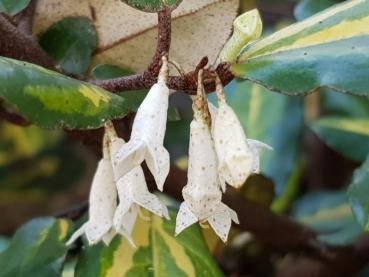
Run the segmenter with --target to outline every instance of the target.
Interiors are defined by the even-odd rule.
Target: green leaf
[[[3,12],[8,14],[12,16],[20,12],[28,6],[30,2],[30,0],[0,0],[0,12]]]
[[[226,87],[226,91],[228,98],[230,104],[238,116],[245,130],[246,136],[250,139],[256,139],[268,144],[273,147],[274,151],[263,150],[261,153],[261,172],[268,177],[271,178],[276,186],[275,191],[277,195],[282,195],[290,177],[298,163],[298,160],[303,123],[303,103],[301,98],[293,98],[282,95],[274,94],[267,90],[263,87],[252,83],[248,81],[235,81]]]
[[[15,234],[8,248],[0,254],[0,265],[1,269],[0,276],[4,277],[21,276],[25,276],[34,277],[38,276],[59,277],[61,273],[63,263],[67,250],[65,242],[69,228],[69,223],[65,220],[59,220],[52,218],[41,218],[32,220],[21,227]]]
[[[366,160],[361,167],[354,172],[353,179],[349,187],[348,192],[349,201],[351,205],[351,207],[356,219],[363,228],[367,231],[369,231],[369,185],[368,187],[369,181],[369,154]]]
[[[97,46],[97,34],[93,25],[89,18],[85,17],[68,17],[70,18],[65,18],[51,26],[46,32],[42,34],[39,41],[44,50],[62,67],[62,69],[68,73],[79,74],[84,74],[89,66],[90,65],[91,57]]]
[[[326,87],[336,91],[360,95],[369,95],[369,81],[367,77],[369,73],[369,0],[354,0],[345,2],[308,19],[285,28],[247,47],[239,57],[239,64],[232,65],[232,71],[236,76],[258,82],[272,90],[291,95],[307,94],[321,87]]]
[[[353,119],[341,117],[325,117],[312,124],[312,130],[329,146],[341,154],[355,161],[364,161],[369,151],[369,119]]]
[[[131,6],[142,11],[149,12],[157,12],[162,10],[166,7],[169,7],[170,9],[174,9],[183,1],[181,0],[122,0],[122,1]]]
[[[76,269],[76,277],[88,276],[91,277],[114,276],[140,277],[149,276],[222,276],[205,243],[199,226],[195,225],[191,226],[176,237],[174,237],[175,223],[176,214],[172,211],[170,212],[171,220],[164,220],[156,216],[150,215],[151,221],[145,221],[138,219],[133,233],[133,237],[137,245],[137,249],[132,248],[126,240],[120,236],[115,238],[108,248],[101,244],[91,247],[86,247],[78,261]]]
[[[299,21],[303,20],[323,10],[328,8],[336,3],[338,3],[332,0],[302,0],[295,6],[294,13],[295,18]]]
[[[6,237],[0,236],[0,253],[1,253],[8,248],[9,244],[10,243],[8,238]]]
[[[54,72],[35,65],[2,57],[0,59],[0,96],[17,107],[18,111],[32,123],[44,128],[66,128],[71,129],[78,128],[87,129],[101,127],[106,120],[123,117],[127,113],[128,108],[123,98],[113,94],[93,85],[75,80]]]
[[[124,76],[128,76],[129,75],[134,74],[134,72],[130,70],[114,65],[106,64],[100,64],[93,68],[91,73],[93,77],[97,80],[105,80],[117,78]]]
[[[345,94],[339,94],[329,91],[325,91],[321,95],[322,112],[328,116],[340,116],[352,118],[369,118],[369,98],[365,97],[358,96]]]
[[[348,202],[345,191],[332,192],[326,191],[322,191],[307,194],[296,202],[293,208],[292,213],[293,218],[302,224],[306,225],[318,233],[318,239],[326,243],[334,245],[346,245],[352,243],[362,232],[360,226],[355,221]]]

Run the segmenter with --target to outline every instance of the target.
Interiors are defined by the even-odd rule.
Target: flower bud
[[[225,62],[232,63],[236,62],[237,58],[243,47],[247,45],[251,41],[258,39],[260,37],[262,30],[262,22],[258,10],[254,9],[243,14],[237,17],[233,23],[234,30],[232,35],[223,48],[219,55],[219,62]]]

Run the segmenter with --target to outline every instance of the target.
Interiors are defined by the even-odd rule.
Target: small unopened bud
[[[237,58],[243,47],[247,45],[251,41],[258,39],[261,35],[262,31],[262,22],[258,10],[255,9],[238,16],[235,20],[233,24],[234,29],[233,33],[231,37],[227,42],[220,53],[219,58],[219,62],[225,62],[232,63],[236,62]]]

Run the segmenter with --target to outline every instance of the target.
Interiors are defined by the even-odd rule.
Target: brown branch
[[[152,60],[152,61],[147,70],[150,74],[154,76],[158,76],[160,70],[161,60],[163,56],[168,57],[171,43],[171,10],[167,7],[158,13],[158,39],[156,51]]]
[[[17,29],[25,34],[31,35],[32,33],[33,24],[35,11],[36,9],[37,0],[31,0],[31,1],[27,7],[27,8],[23,10],[20,14],[20,18],[17,27]]]
[[[151,87],[155,84],[157,80],[156,76],[151,75],[149,72],[144,72],[143,74],[117,78],[116,79],[97,81],[90,81],[93,83],[103,88],[112,92],[117,92],[134,90],[147,89]],[[183,76],[169,76],[167,84],[169,88],[177,91],[181,91],[185,92],[189,94],[195,94],[197,87],[197,70],[195,70]],[[209,81],[205,83],[205,89],[207,93],[214,91],[215,87],[213,80],[215,71],[219,76],[224,86],[234,79],[234,77],[229,68],[229,64],[221,63],[215,70],[211,69],[204,69],[204,79]]]
[[[3,56],[32,63],[37,64],[49,69],[55,69],[54,63],[50,57],[42,50],[37,41],[33,36],[24,33],[19,30],[7,20],[4,16],[0,14],[0,56]]]
[[[6,108],[0,106],[0,118],[9,122],[16,125],[21,126],[27,126],[31,124],[23,117],[13,112],[8,111]]]

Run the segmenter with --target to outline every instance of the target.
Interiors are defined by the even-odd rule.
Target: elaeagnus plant
[[[4,138],[12,141],[0,147],[0,173],[28,174],[32,177],[0,177],[1,204],[11,195],[7,184],[36,176],[33,168],[48,170],[62,167],[50,159],[38,166],[38,160],[29,153],[49,153],[50,128],[59,130],[60,137],[68,136],[86,145],[99,157],[99,161],[89,158],[95,172],[86,173],[90,198],[77,207],[65,207],[65,212],[31,220],[17,230],[11,240],[0,240],[0,276],[292,276],[297,272],[303,276],[356,276],[369,262],[368,226],[369,216],[369,0],[326,1],[316,0],[287,1],[209,0],[26,0],[0,0],[0,128]],[[78,179],[71,172],[78,167],[66,150],[58,154],[70,157],[55,180]],[[35,150],[30,134],[40,133],[45,128],[45,142]],[[23,153],[34,167],[22,171],[23,162],[13,164]],[[8,154],[6,148],[20,144],[18,154]],[[276,20],[276,13],[285,13],[287,20]],[[58,147],[68,140],[58,139]],[[295,4],[295,23],[291,11]],[[76,156],[84,158],[81,150]]]

